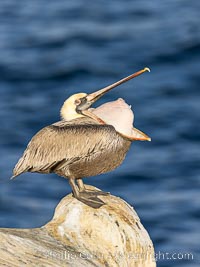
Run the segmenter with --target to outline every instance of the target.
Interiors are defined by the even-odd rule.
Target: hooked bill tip
[[[146,71],[151,72],[150,68],[146,67],[145,66],[144,71]]]

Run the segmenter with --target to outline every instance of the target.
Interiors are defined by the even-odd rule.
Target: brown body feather
[[[124,159],[127,152],[130,146],[131,142],[118,134],[113,126],[109,125],[102,125],[89,118],[84,117],[68,121],[61,121],[46,127],[39,131],[30,141],[23,155],[16,165],[13,171],[13,178],[25,172],[51,173],[55,173],[66,178],[79,178],[92,176],[110,171],[114,169],[120,165]]]

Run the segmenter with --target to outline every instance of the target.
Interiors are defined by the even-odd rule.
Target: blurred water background
[[[199,266],[200,232],[199,228],[200,212],[200,178],[199,174],[200,156],[199,148],[200,120],[199,76],[200,62],[200,2],[196,0],[185,0],[149,1],[145,0],[125,1],[90,1],[76,0],[72,1],[22,0],[1,0],[0,5],[0,139],[0,227],[38,227],[49,221],[59,200],[71,191],[66,180],[55,175],[25,174],[10,182],[12,169],[32,136],[40,129],[45,126],[59,120],[59,110],[64,100],[69,96],[77,92],[93,92],[148,65],[153,72],[144,74],[107,94],[98,104],[122,97],[131,105],[135,113],[135,126],[152,137],[152,142],[135,142],[122,166],[113,172],[93,178],[89,178],[85,181],[113,194],[120,196],[134,206],[151,237],[155,246],[156,252],[177,253],[193,253],[194,260],[159,260],[157,265],[162,267],[175,266]]]

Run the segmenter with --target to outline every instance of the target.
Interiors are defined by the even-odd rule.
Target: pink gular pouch
[[[100,118],[107,124],[112,125],[118,133],[119,133],[123,136],[131,140],[146,140],[150,141],[150,138],[142,132],[137,129],[133,127],[134,117],[133,111],[131,110],[131,106],[130,106],[121,98],[120,98],[115,101],[109,102],[108,102],[94,109],[90,109],[90,111]]]

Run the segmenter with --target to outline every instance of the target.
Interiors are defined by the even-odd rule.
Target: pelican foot
[[[98,190],[94,190],[86,189],[81,178],[77,179],[77,184],[76,186],[75,179],[70,177],[69,182],[72,188],[73,194],[74,197],[85,204],[91,207],[95,208],[99,208],[103,205],[105,204],[102,200],[97,197],[99,195],[105,195],[109,194]]]
[[[85,188],[81,191],[79,192],[84,193],[88,195],[95,196],[102,196],[100,195],[104,196],[109,195],[111,194],[109,192],[105,192],[100,190],[96,190],[88,189]]]
[[[105,204],[102,200],[97,197],[97,196],[90,193],[88,193],[84,191],[85,192],[79,192],[78,196],[76,196],[77,199],[83,203],[93,208],[99,208]]]

